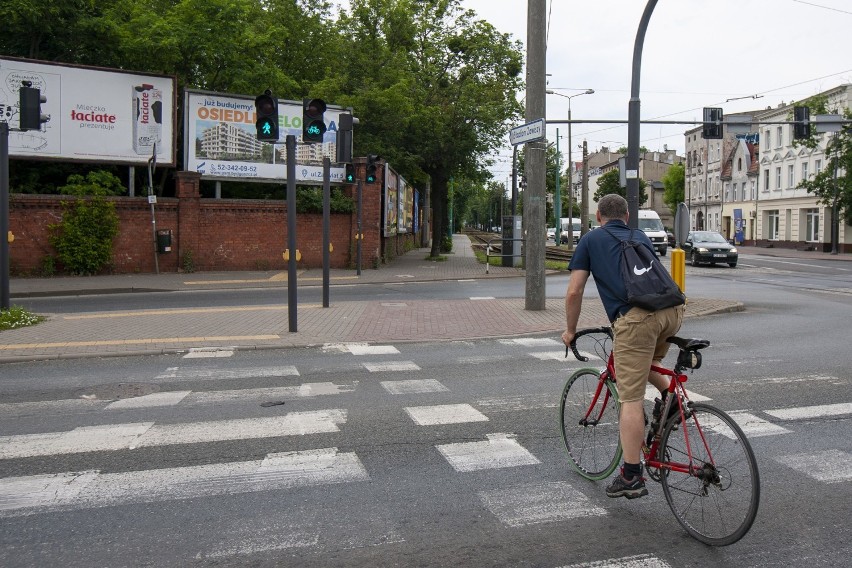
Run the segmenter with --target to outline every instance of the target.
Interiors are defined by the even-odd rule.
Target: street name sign
[[[531,122],[511,129],[510,134],[510,142],[513,146],[521,144],[540,140],[545,138],[545,120],[542,118]]]

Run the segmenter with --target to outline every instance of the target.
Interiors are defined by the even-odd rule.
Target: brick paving
[[[324,308],[319,304],[298,304],[297,332],[290,332],[286,292],[282,294],[282,304],[262,306],[157,309],[79,314],[46,314],[48,320],[38,325],[0,332],[0,362],[181,352],[201,347],[256,349],[336,343],[433,341],[543,334],[557,338],[564,327],[564,302],[558,298],[547,298],[544,311],[526,311],[523,297],[508,299],[473,299],[438,301],[414,299],[393,302],[371,301],[335,302],[333,286],[340,284],[507,278],[524,279],[524,270],[512,267],[490,267],[488,275],[476,258],[465,235],[454,235],[454,252],[443,262],[425,261],[429,249],[412,250],[378,269],[364,269],[359,277],[354,270],[330,270],[330,307]],[[21,297],[89,294],[149,290],[240,289],[255,287],[287,288],[287,272],[252,272],[182,273],[34,279],[12,279],[10,286],[12,304]],[[742,303],[713,299],[689,298],[687,318],[743,309]],[[600,301],[584,301],[580,327],[607,323]],[[322,269],[305,269],[298,271],[300,286],[322,285]]]

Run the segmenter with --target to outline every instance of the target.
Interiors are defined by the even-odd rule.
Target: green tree
[[[605,173],[598,178],[598,187],[594,194],[594,200],[598,201],[604,196],[608,194],[617,194],[627,198],[626,192],[626,188],[620,187],[619,178],[619,172],[616,168]],[[639,181],[639,196],[638,201],[640,208],[647,201],[646,182],[640,178]]]
[[[352,0],[349,12],[341,15],[337,27],[341,31],[338,73],[318,86],[318,90],[353,108],[362,121],[356,130],[356,154],[377,153],[387,158],[406,178],[415,182],[431,181],[433,213],[433,256],[437,256],[442,238],[448,230],[448,185],[451,178],[462,178],[476,182],[488,179],[489,156],[502,145],[508,124],[520,118],[520,106],[515,96],[521,85],[522,56],[520,45],[485,21],[477,20],[474,12],[462,10],[459,0]]]
[[[812,127],[810,138],[793,141],[794,146],[804,146],[810,149],[823,147],[827,162],[826,166],[817,174],[807,180],[800,182],[799,186],[816,196],[819,203],[829,206],[837,211],[836,223],[843,219],[852,225],[852,179],[849,174],[852,170],[852,127],[845,123],[837,134],[817,134]],[[803,102],[805,106],[809,106],[811,119],[818,114],[839,114],[846,119],[852,119],[852,111],[848,108],[830,108],[826,97],[813,97]],[[793,118],[791,111],[789,119]]]
[[[684,201],[685,195],[685,166],[681,163],[677,163],[672,165],[663,176],[662,180],[664,187],[664,193],[663,200],[669,208],[673,215],[676,213],[678,204]]]
[[[622,154],[626,156],[628,152],[628,150],[627,146],[622,146],[615,152]],[[639,151],[640,157],[644,154],[649,152],[648,148],[645,147],[640,145]]]

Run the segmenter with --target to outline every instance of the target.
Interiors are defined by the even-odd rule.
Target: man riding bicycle
[[[628,304],[626,289],[620,271],[621,253],[621,241],[630,238],[631,231],[627,224],[629,218],[627,200],[616,194],[608,194],[599,201],[596,217],[603,230],[590,231],[578,243],[568,267],[571,273],[565,299],[567,327],[561,337],[566,345],[570,344],[576,333],[585,285],[590,274],[594,276],[597,288],[614,333],[613,351],[617,380],[616,384],[621,405],[620,411],[619,432],[623,449],[624,463],[620,473],[606,489],[608,497],[625,497],[631,499],[647,495],[640,462],[645,422],[643,402],[647,381],[663,393],[670,382],[658,373],[648,371],[652,364],[659,365],[670,347],[666,339],[679,331],[685,310],[682,305],[651,312]],[[633,231],[633,239],[653,251],[653,245],[643,231]]]

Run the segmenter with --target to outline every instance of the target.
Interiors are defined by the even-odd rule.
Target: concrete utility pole
[[[632,67],[631,94],[628,112],[628,153],[626,161],[627,195],[629,218],[629,227],[638,229],[639,169],[640,115],[640,102],[639,93],[640,89],[641,59],[645,34],[650,18],[658,0],[649,0],[642,16],[635,40]]]
[[[545,185],[546,167],[546,140],[526,143],[525,156],[525,171],[527,179],[527,186],[524,196],[524,244],[526,275],[525,310],[545,310],[546,297],[544,264],[546,245],[543,235],[545,228],[546,194]],[[528,0],[526,118],[528,123],[545,117],[546,63],[546,0]]]

